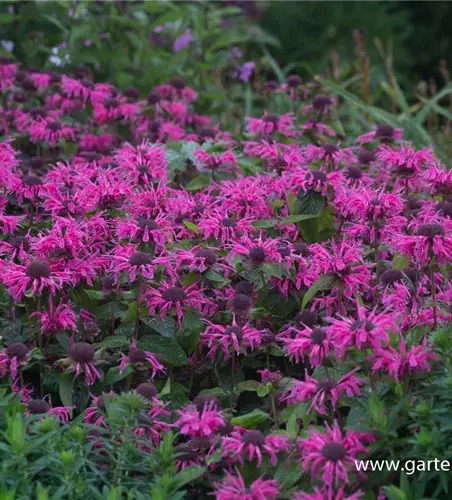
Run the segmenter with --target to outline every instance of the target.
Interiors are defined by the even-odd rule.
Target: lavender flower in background
[[[244,82],[248,82],[250,78],[255,67],[255,62],[253,61],[249,61],[245,63],[239,68],[239,70],[238,79]]]
[[[192,32],[191,29],[186,29],[182,35],[175,39],[173,46],[173,52],[178,52],[183,49],[187,47],[193,40]]]

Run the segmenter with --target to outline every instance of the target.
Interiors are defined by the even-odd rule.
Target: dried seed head
[[[238,294],[251,295],[254,293],[254,287],[252,283],[247,281],[242,280],[235,287],[235,292],[238,296]]]
[[[60,130],[64,127],[63,126],[60,121],[52,121],[47,124],[47,128],[53,132],[55,132]]]

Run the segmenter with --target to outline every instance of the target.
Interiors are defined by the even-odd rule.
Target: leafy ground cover
[[[402,113],[390,113],[367,103],[344,85],[318,77],[305,81],[297,74],[286,75],[266,51],[262,32],[261,47],[277,79],[259,76],[259,63],[227,58],[228,44],[217,42],[224,66],[211,73],[205,65],[198,75],[175,73],[142,90],[99,80],[85,65],[67,73],[21,66],[18,61],[4,56],[0,61],[2,100],[0,158],[0,380],[0,499],[95,498],[178,499],[183,498],[332,500],[449,498],[452,480],[447,469],[357,471],[355,460],[449,460],[452,454],[451,335],[452,173],[448,170],[447,135],[439,131],[449,112],[438,104],[451,88],[419,106],[409,106],[393,80],[389,91]],[[225,38],[224,18],[237,15],[237,9],[203,11],[218,28],[214,36]],[[198,34],[182,32],[185,37],[186,49]]]

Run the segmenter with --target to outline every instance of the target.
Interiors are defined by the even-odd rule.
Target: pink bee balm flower
[[[330,318],[331,325],[329,330],[334,339],[336,347],[336,352],[338,356],[344,356],[348,348],[352,347],[356,347],[361,350],[369,347],[376,348],[389,343],[389,339],[388,332],[396,332],[398,328],[395,322],[393,315],[384,313],[376,314],[374,310],[370,311],[363,307],[357,306],[357,319],[353,318],[340,317],[340,319],[336,319]]]
[[[226,477],[221,481],[215,482],[215,492],[216,500],[275,500],[281,488],[276,480],[265,480],[261,477],[256,480],[248,487],[246,485],[238,469],[235,469],[235,476],[230,472],[226,472]]]
[[[45,415],[49,415],[58,416],[61,420],[65,424],[69,423],[70,414],[71,414],[73,407],[54,407],[44,398],[42,399],[33,399],[28,402],[26,408],[25,416]]]
[[[85,375],[85,381],[87,385],[93,385],[97,379],[102,379],[101,375],[94,365],[104,364],[103,363],[99,356],[99,352],[96,352],[92,346],[85,342],[81,342],[77,343],[72,343],[69,348],[68,357],[60,360],[57,362],[68,372],[75,372],[75,378],[77,378],[83,371]]]
[[[30,132],[31,140],[35,143],[39,141],[44,141],[48,143],[54,148],[61,139],[75,142],[75,129],[57,120],[42,120],[33,122],[30,128]]]
[[[405,339],[400,335],[399,345],[397,350],[390,346],[376,350],[374,355],[370,359],[373,373],[380,371],[392,376],[397,382],[408,376],[413,376],[415,373],[424,371],[427,372],[431,371],[431,365],[429,361],[436,359],[436,355],[428,347],[425,339],[421,345],[413,346],[408,350]]]
[[[359,491],[349,494],[345,492],[345,485],[342,485],[337,489],[327,486],[321,489],[317,488],[314,488],[314,493],[299,492],[295,492],[291,500],[358,500],[362,498],[364,494],[362,491]]]
[[[129,349],[128,355],[122,354],[120,365],[120,374],[124,371],[127,366],[133,366],[137,370],[146,370],[150,368],[152,372],[152,378],[154,378],[157,372],[160,371],[165,372],[166,370],[164,366],[158,361],[156,356],[151,352],[144,351],[144,350],[137,347],[135,339],[134,339]]]
[[[33,260],[26,266],[22,265],[12,264],[6,267],[3,278],[3,282],[12,296],[16,301],[20,301],[30,287],[32,295],[42,294],[46,288],[51,295],[55,295],[57,290],[61,289],[62,284],[69,281],[68,276],[64,273],[53,271],[49,264],[43,261],[37,260]]]
[[[337,422],[331,427],[325,422],[326,433],[316,430],[312,430],[308,437],[300,441],[301,462],[303,470],[306,472],[310,471],[313,478],[317,477],[323,481],[327,487],[337,486],[341,483],[349,483],[349,468],[355,473],[356,469],[354,466],[357,455],[361,453],[367,453],[368,449],[364,445],[365,442],[370,442],[375,438],[370,434],[366,434],[349,431],[343,432],[340,428]]]
[[[259,135],[267,135],[278,132],[289,137],[295,137],[296,133],[295,133],[293,116],[289,113],[282,115],[272,115],[265,113],[261,119],[248,117],[248,124],[247,128],[249,133]]]
[[[194,308],[200,310],[203,314],[212,315],[216,310],[216,306],[210,301],[203,296],[196,283],[187,287],[174,286],[171,282],[161,282],[159,289],[153,288],[147,288],[145,291],[145,296],[151,315],[155,314],[156,310],[160,310],[160,316],[163,320],[171,309],[175,309],[179,325],[181,325],[183,314],[183,307]]]
[[[290,404],[294,404],[308,400],[312,400],[309,410],[313,409],[323,415],[327,415],[326,406],[327,401],[331,402],[331,406],[335,409],[339,398],[344,395],[352,397],[361,395],[360,388],[364,383],[363,379],[358,378],[353,375],[360,368],[357,368],[351,372],[344,375],[341,379],[337,381],[331,378],[326,378],[322,380],[316,380],[310,377],[306,372],[304,381],[293,381],[293,385],[288,389],[286,398]]]
[[[201,410],[195,405],[191,404],[178,411],[179,418],[174,422],[174,426],[179,427],[181,434],[190,436],[191,437],[208,437],[218,432],[225,424],[225,419],[222,414],[218,409],[215,401],[212,401],[205,403]]]
[[[293,357],[298,364],[306,354],[309,356],[309,362],[312,367],[322,366],[324,358],[329,356],[330,351],[334,350],[334,344],[329,329],[322,327],[312,329],[308,327],[302,330],[293,327],[289,330],[280,334],[279,338],[283,343],[286,354]],[[287,337],[288,332],[292,335],[292,338]]]
[[[68,330],[77,331],[76,314],[72,311],[70,302],[66,303],[60,301],[58,305],[54,307],[52,298],[50,298],[48,311],[40,312],[34,312],[31,317],[37,316],[41,324],[41,334],[52,333],[56,333],[64,330]]]
[[[258,468],[262,465],[263,454],[269,455],[271,465],[276,465],[278,453],[289,450],[288,437],[282,434],[277,434],[266,436],[259,430],[239,430],[231,432],[230,436],[223,437],[221,445],[223,456],[228,456],[233,458],[243,465],[245,459],[252,461],[256,459]]]
[[[10,375],[13,380],[17,378],[19,367],[24,366],[28,363],[30,350],[25,344],[21,343],[13,343],[0,352],[0,377],[4,377],[6,374]]]

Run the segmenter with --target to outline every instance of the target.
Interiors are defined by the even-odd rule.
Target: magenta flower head
[[[329,356],[330,351],[335,348],[329,328],[321,327],[312,329],[308,327],[301,330],[291,326],[291,328],[278,336],[279,340],[283,342],[284,350],[288,356],[293,357],[298,364],[307,354],[311,366],[316,367],[322,365],[324,358]],[[288,337],[289,332],[293,338]]]
[[[151,316],[158,310],[161,318],[164,319],[170,310],[175,310],[179,326],[181,325],[184,308],[194,308],[209,315],[215,312],[216,308],[213,303],[204,297],[197,284],[186,287],[181,286],[177,286],[170,282],[162,282],[160,289],[150,288],[146,288],[145,295]]]
[[[256,480],[248,487],[246,485],[237,467],[234,474],[228,471],[224,479],[215,483],[215,500],[275,500],[281,488],[276,480],[265,480],[261,477]]]
[[[153,379],[158,371],[165,372],[166,370],[164,366],[158,361],[156,356],[151,352],[145,351],[137,347],[135,338],[129,349],[128,355],[122,354],[120,365],[120,374],[124,371],[127,366],[132,366],[135,370],[144,371],[151,369],[152,373],[152,377]]]
[[[70,416],[73,407],[52,407],[51,403],[46,400],[46,398],[41,399],[33,399],[28,401],[25,416],[31,416],[38,415],[43,416],[47,415],[58,416],[64,424],[68,424]]]
[[[83,371],[85,375],[85,381],[87,385],[93,385],[97,380],[102,378],[95,365],[99,365],[103,364],[103,360],[100,358],[101,354],[101,351],[97,351],[89,344],[85,342],[80,342],[76,343],[72,343],[69,348],[68,357],[60,360],[58,362],[66,372],[75,372],[75,378],[77,378]]]
[[[314,489],[314,493],[301,492],[295,492],[292,500],[358,500],[363,498],[364,493],[361,491],[357,491],[353,493],[349,494],[345,492],[346,485],[343,485],[337,488],[326,486],[320,489],[316,487]],[[380,497],[377,498],[381,500]]]
[[[146,252],[138,251],[131,244],[123,247],[118,247],[113,258],[111,266],[111,270],[115,277],[116,282],[121,271],[127,273],[130,281],[134,281],[139,277],[150,279],[154,278],[155,267],[152,255]]]
[[[339,356],[344,356],[348,348],[357,347],[360,351],[369,348],[376,348],[389,343],[389,339],[388,332],[396,332],[398,328],[393,315],[382,313],[378,314],[374,311],[370,311],[365,308],[358,305],[357,310],[357,319],[342,317],[339,319],[330,318],[331,325],[329,330],[334,340],[336,348],[336,354]]]
[[[48,290],[51,295],[55,295],[57,290],[61,289],[62,284],[69,281],[67,275],[58,271],[53,271],[50,265],[46,262],[36,259],[25,265],[20,265],[12,263],[6,267],[3,282],[11,295],[16,301],[20,301],[30,287],[32,295],[42,294],[44,290]]]
[[[221,411],[219,410],[215,401],[210,401],[205,404],[200,411],[195,404],[191,404],[178,411],[179,418],[174,423],[175,426],[180,428],[181,434],[186,435],[192,438],[197,437],[203,438],[212,436],[225,426],[225,419]]]
[[[222,442],[221,447],[223,456],[228,456],[233,458],[243,465],[245,460],[252,461],[256,459],[257,467],[261,467],[262,463],[263,455],[268,455],[272,465],[276,465],[278,453],[289,450],[288,436],[281,434],[277,434],[266,436],[259,430],[238,430],[233,432],[228,436],[222,438]]]
[[[31,317],[38,317],[41,324],[41,333],[44,334],[56,333],[65,330],[77,331],[76,316],[71,307],[71,303],[60,302],[56,307],[54,307],[52,297],[49,301],[49,306],[48,310],[41,312],[37,311],[31,314]]]
[[[44,141],[48,143],[54,148],[60,141],[62,139],[75,142],[75,129],[57,120],[51,120],[43,119],[33,123],[30,128],[30,134],[32,142]]]
[[[19,367],[24,366],[28,363],[30,350],[25,344],[21,343],[13,343],[0,352],[0,376],[10,375],[13,380],[17,378]]]
[[[327,487],[331,487],[349,483],[349,473],[356,471],[355,464],[358,454],[367,453],[366,443],[373,441],[374,437],[370,434],[359,433],[352,431],[343,432],[336,421],[332,427],[325,423],[326,433],[316,430],[312,430],[307,438],[301,440],[299,446],[301,454],[301,461],[302,467],[305,472],[310,472],[313,478],[317,477],[323,481]]]
[[[105,402],[105,399],[112,401],[116,393],[110,392],[97,397],[91,394],[92,400],[93,400],[91,404],[85,411],[84,422],[100,427],[101,426],[106,426],[105,421],[105,417],[107,410]]]
[[[329,401],[333,409],[335,409],[339,398],[344,395],[352,397],[361,395],[360,388],[364,383],[363,379],[358,378],[353,375],[360,368],[358,368],[347,374],[337,381],[328,377],[322,380],[316,380],[310,377],[306,372],[304,381],[293,381],[293,385],[288,390],[285,399],[287,399],[289,404],[294,404],[310,400],[312,401],[309,410],[313,409],[323,415],[327,415],[326,405]]]
[[[399,252],[407,255],[414,260],[419,268],[422,268],[430,263],[433,257],[436,257],[438,264],[442,266],[448,262],[452,253],[452,220],[437,218],[438,219],[421,224],[417,221],[413,221],[412,227],[416,234],[412,235],[397,234],[393,236],[391,246]]]

